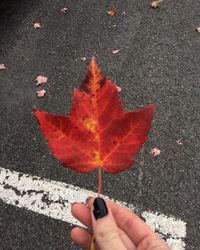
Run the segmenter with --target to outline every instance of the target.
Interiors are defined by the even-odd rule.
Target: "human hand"
[[[95,239],[95,250],[164,250],[170,250],[169,246],[166,245],[164,241],[160,238],[136,215],[125,208],[123,208],[108,200],[106,200],[106,204],[102,198],[91,198],[87,200],[86,205],[81,203],[77,203],[73,204],[72,209],[72,213],[74,216],[76,218],[87,227],[91,229],[94,235]],[[93,235],[84,229],[79,227],[74,227],[71,232],[71,237],[74,242],[79,245],[85,250],[90,250],[90,247],[92,240]]]

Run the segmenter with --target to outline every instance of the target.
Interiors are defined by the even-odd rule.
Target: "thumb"
[[[93,207],[91,210],[92,226],[95,239],[95,241],[97,244],[100,250],[111,250],[109,249],[116,250],[126,250],[126,248],[122,242],[120,238],[119,230],[112,214],[111,210],[107,208],[105,201],[101,198],[99,197],[94,200]]]

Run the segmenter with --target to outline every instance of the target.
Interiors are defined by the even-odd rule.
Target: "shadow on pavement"
[[[7,46],[12,47],[15,43],[15,39],[17,39],[17,35],[15,31],[18,27],[23,21],[24,18],[37,7],[37,5],[40,0],[15,0],[17,1],[9,0],[0,0],[0,55],[2,55],[6,49]]]

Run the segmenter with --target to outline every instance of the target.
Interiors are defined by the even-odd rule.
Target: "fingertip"
[[[93,206],[93,204],[96,198],[100,198],[98,197],[88,197],[86,200],[86,205],[91,209]],[[102,197],[99,197],[103,199],[107,206],[109,206],[109,202],[110,203],[112,202]]]
[[[90,227],[91,223],[90,212],[88,208],[85,204],[80,203],[76,203],[72,205],[71,210],[72,215],[81,222],[81,223],[87,227]]]
[[[85,204],[87,205],[90,199],[94,197],[90,196],[87,198],[86,197]]]
[[[88,249],[90,248],[90,244],[92,239],[92,235],[85,230],[80,227],[75,227],[71,230],[70,235],[70,237],[73,242],[78,245],[83,249]]]
[[[78,210],[77,209],[81,204],[82,203],[75,202],[73,203],[72,204],[71,208],[71,212],[74,216],[74,211]]]
[[[71,229],[73,230],[70,231],[70,236],[71,240],[75,242],[76,240],[76,238],[80,230],[80,228],[79,227],[75,227]]]
[[[88,197],[86,200],[86,205],[91,209],[93,205],[93,203],[95,199],[95,197]]]

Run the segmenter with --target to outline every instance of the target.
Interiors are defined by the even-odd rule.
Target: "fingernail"
[[[86,206],[87,204],[92,197],[90,195],[85,201]]]
[[[99,197],[95,199],[93,205],[94,208],[93,213],[96,220],[105,216],[108,214],[108,210],[105,202],[102,198]]]

